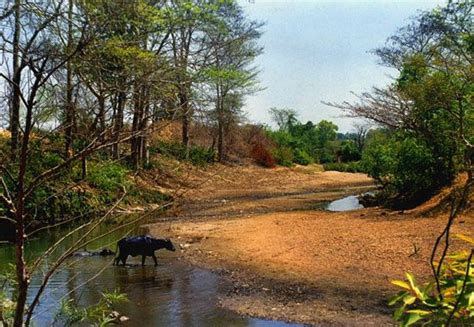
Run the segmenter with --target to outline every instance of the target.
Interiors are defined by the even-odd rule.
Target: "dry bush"
[[[270,168],[275,167],[276,162],[270,151],[262,144],[260,143],[256,143],[253,147],[251,153],[251,157],[257,164],[267,168]]]

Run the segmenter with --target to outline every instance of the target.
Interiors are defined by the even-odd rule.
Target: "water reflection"
[[[351,195],[353,196],[348,196],[338,200],[336,200],[328,204],[327,209],[327,210],[332,211],[347,211],[364,208],[362,204],[360,204],[358,196],[357,196]]]

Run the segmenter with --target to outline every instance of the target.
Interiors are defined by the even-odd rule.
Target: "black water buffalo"
[[[138,255],[142,255],[142,266],[144,265],[146,256],[151,256],[155,262],[155,266],[157,266],[157,259],[154,253],[157,250],[164,248],[170,251],[175,251],[175,247],[169,239],[156,239],[150,236],[135,236],[121,239],[117,244],[118,252],[116,257],[114,261],[114,265],[118,265],[121,260],[124,266],[129,255],[134,257]]]

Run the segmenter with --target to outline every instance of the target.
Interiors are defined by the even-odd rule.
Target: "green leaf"
[[[405,308],[405,305],[404,305],[400,307],[396,310],[395,311],[393,315],[393,317],[395,321],[399,321],[404,312]]]
[[[422,316],[416,313],[409,313],[405,318],[402,324],[402,326],[409,326],[424,318]]]
[[[414,276],[410,273],[408,272],[407,271],[406,276],[410,284],[410,287],[412,291],[416,294],[417,298],[422,299],[424,299],[423,295],[419,289],[416,285],[415,283],[416,283]]]
[[[430,311],[418,309],[414,309],[412,310],[408,310],[405,312],[409,313],[413,313],[421,315],[427,315],[433,313]]]
[[[389,299],[388,304],[390,306],[394,305],[395,304],[399,301],[404,297],[409,294],[409,293],[405,291],[401,291]]]
[[[407,296],[403,299],[403,300],[405,304],[409,305],[413,304],[416,300],[417,298],[415,296],[409,295]]]
[[[397,286],[407,289],[407,290],[411,290],[410,286],[405,282],[400,280],[392,280],[391,283]]]

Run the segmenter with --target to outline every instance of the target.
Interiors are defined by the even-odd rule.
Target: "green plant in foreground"
[[[14,265],[8,265],[8,267],[0,276],[0,326],[9,326],[13,324],[13,320],[16,304],[15,300],[11,291],[16,286]]]
[[[84,308],[78,308],[71,299],[63,301],[59,311],[55,319],[56,322],[60,322],[64,326],[71,326],[82,322],[86,322],[94,326],[106,326],[112,323],[116,323],[117,318],[114,314],[114,306],[119,303],[128,301],[126,295],[116,290],[114,292],[102,293],[102,296],[100,300],[97,304]]]
[[[439,290],[435,281],[431,281],[422,285],[418,285],[414,277],[411,273],[406,273],[407,281],[395,280],[391,282],[402,289],[404,289],[389,300],[389,305],[400,305],[394,313],[394,320],[400,323],[401,326],[409,326],[415,324],[443,326],[454,325],[474,325],[474,264],[471,259],[473,251],[474,239],[464,235],[456,235],[456,237],[470,244],[471,249],[459,252],[446,257],[445,262],[441,267],[439,277]]]

